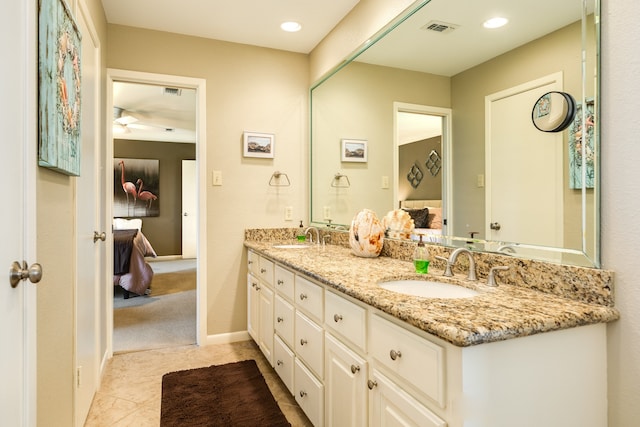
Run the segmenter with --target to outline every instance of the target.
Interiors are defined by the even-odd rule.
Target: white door
[[[98,386],[99,370],[101,356],[99,352],[100,298],[105,287],[105,279],[100,270],[100,261],[104,260],[105,242],[100,239],[94,241],[94,232],[102,233],[99,216],[102,211],[100,204],[101,191],[99,187],[100,161],[100,67],[99,41],[93,27],[90,16],[80,7],[77,20],[82,37],[82,89],[81,156],[80,175],[76,180],[77,203],[76,208],[76,317],[76,345],[75,418],[77,427],[83,425]]]
[[[9,269],[14,261],[31,263],[35,261],[35,239],[36,195],[35,178],[37,141],[36,76],[37,71],[36,54],[37,32],[35,2],[12,2],[2,2],[0,9],[0,38],[12,41],[4,44],[4,58],[11,58],[11,66],[0,67],[0,91],[4,99],[0,106],[0,127],[2,134],[0,145],[0,156],[4,161],[0,173],[0,189],[4,202],[4,207],[0,212],[0,224],[2,240],[0,247],[0,264],[4,272],[0,285],[0,335],[2,342],[0,349],[0,426],[36,426],[36,296],[35,285],[28,281],[21,281],[13,288],[9,281]]]
[[[538,80],[486,97],[486,236],[490,241],[515,242],[555,247],[562,246],[563,191],[562,159],[563,147],[562,133],[545,133],[536,129],[531,122],[531,111],[538,98],[547,92],[563,90],[560,74]],[[490,227],[497,222],[499,229]]]
[[[196,160],[183,160],[182,163],[182,258],[195,258],[197,255],[197,241],[196,237],[197,233],[197,192],[196,169]]]

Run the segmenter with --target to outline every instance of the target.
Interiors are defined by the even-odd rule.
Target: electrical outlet
[[[215,186],[222,186],[222,173],[223,172],[214,170],[212,173],[212,185]]]
[[[383,189],[389,189],[389,177],[387,176],[382,176],[381,187]]]
[[[331,210],[329,206],[324,206],[323,212],[323,216],[325,220],[327,220],[331,219]]]
[[[293,206],[288,206],[286,207],[285,208],[285,221],[292,221]]]

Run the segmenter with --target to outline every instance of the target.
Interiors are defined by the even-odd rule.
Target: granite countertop
[[[430,268],[429,275],[415,274],[413,263],[388,257],[363,258],[353,255],[349,248],[335,245],[318,246],[304,249],[279,249],[274,247],[274,241],[257,241],[245,240],[245,246],[297,272],[307,275],[315,280],[455,345],[462,347],[520,337],[579,326],[613,321],[619,318],[619,312],[612,307],[582,302],[522,287],[500,284],[496,287],[487,287],[485,279],[474,282],[466,281],[466,275],[456,275],[452,278],[442,277],[442,270]],[[449,299],[423,298],[400,294],[380,288],[377,283],[384,280],[392,280],[400,278],[430,280],[453,283],[479,291],[480,295],[470,298]]]

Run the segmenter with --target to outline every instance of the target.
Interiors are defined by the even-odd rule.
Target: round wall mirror
[[[573,120],[576,113],[576,104],[575,100],[569,93],[553,91],[545,94],[538,99],[534,105],[532,112],[532,122],[537,129],[544,132],[560,132],[567,128]]]

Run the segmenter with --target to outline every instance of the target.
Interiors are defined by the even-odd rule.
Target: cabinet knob
[[[355,374],[360,371],[360,367],[356,365],[351,365],[351,370],[352,374]]]
[[[299,393],[300,397],[304,398],[307,394],[305,391],[301,390]]]
[[[277,360],[276,364],[279,366],[283,365],[283,361],[281,360]]]
[[[284,321],[285,320],[281,317],[277,317],[277,322],[280,323]]]
[[[301,339],[300,342],[301,346],[305,346],[303,345],[307,344],[308,341],[304,339]]]
[[[256,288],[257,287],[257,283],[256,282],[252,282],[252,287]]]
[[[256,290],[260,290],[262,288],[260,286],[256,286]]]
[[[300,294],[300,300],[303,300],[307,298],[307,295],[305,294]]]
[[[377,387],[377,382],[373,380],[368,380],[367,384],[369,389],[372,390],[376,387]]]
[[[261,273],[265,273],[267,270],[263,268],[261,268],[260,271]]]
[[[252,260],[248,260],[248,264],[250,265],[254,263],[253,262]]]
[[[343,319],[342,315],[336,314],[335,314],[333,318],[336,323]]]
[[[277,282],[278,285],[280,285],[284,284],[284,281],[280,279],[278,279]]]
[[[396,359],[401,357],[402,355],[400,351],[392,350],[390,352],[390,358],[395,361]]]

